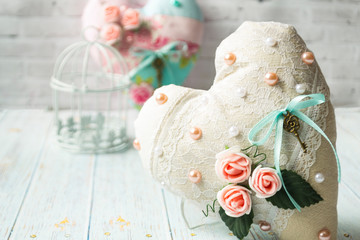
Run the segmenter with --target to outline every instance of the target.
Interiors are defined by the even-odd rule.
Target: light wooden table
[[[5,110],[0,113],[0,239],[40,239],[44,240],[57,239],[74,240],[91,239],[120,240],[125,239],[140,240],[144,239],[167,240],[228,240],[235,239],[222,224],[207,226],[192,230],[187,229],[182,219],[179,208],[180,199],[164,190],[144,173],[138,154],[133,149],[121,154],[90,155],[72,154],[58,148],[53,139],[52,113],[40,110]],[[350,233],[353,239],[360,240],[360,109],[337,109],[338,142],[337,146],[342,165],[343,178],[340,186],[338,210],[339,214],[339,239],[352,239],[344,237],[344,233]]]

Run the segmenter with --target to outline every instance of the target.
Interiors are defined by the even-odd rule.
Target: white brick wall
[[[204,41],[200,58],[185,85],[190,87],[206,89],[210,87],[215,73],[213,62],[215,49],[222,39],[231,33],[245,20],[264,21],[280,21],[293,24],[314,52],[332,91],[332,97],[336,106],[360,106],[360,76],[359,72],[360,62],[360,0],[268,0],[260,3],[255,0],[198,0],[203,10],[206,19]],[[48,84],[56,55],[69,44],[79,39],[80,25],[80,17],[87,0],[0,0],[0,108],[45,107],[51,104],[51,92]],[[146,0],[136,0],[141,3]]]

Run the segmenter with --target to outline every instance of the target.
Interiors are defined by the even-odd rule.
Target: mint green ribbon
[[[248,140],[253,144],[259,146],[264,144],[269,138],[274,128],[276,133],[275,137],[274,154],[274,163],[276,171],[280,178],[283,187],[292,203],[298,210],[300,212],[301,207],[299,205],[293,198],[288,191],[283,180],[280,168],[280,154],[282,143],[283,128],[284,116],[288,112],[293,115],[294,115],[313,128],[317,131],[328,141],[332,148],[337,161],[338,175],[338,183],[341,179],[341,170],[338,156],[335,148],[329,139],[321,128],[313,121],[307,116],[299,110],[321,104],[325,102],[325,96],[322,94],[311,94],[309,95],[301,95],[294,98],[290,102],[284,109],[276,110],[272,112],[266,116],[255,125],[250,131],[248,135]],[[271,124],[267,131],[266,135],[261,139],[255,141],[255,136],[260,132],[264,130],[267,125]],[[307,100],[303,100],[306,98],[311,98]]]
[[[165,67],[172,82],[176,82],[175,79],[173,72],[168,64],[166,57],[167,56],[176,54],[180,57],[188,48],[188,46],[186,42],[179,41],[175,41],[168,44],[157,50],[145,49],[147,48],[134,47],[130,49],[130,53],[134,56],[140,57],[144,57],[143,58],[139,65],[135,68],[129,73],[130,77],[133,77],[139,71],[143,69],[152,64],[155,59],[159,58],[163,61],[164,67]],[[176,48],[180,46],[180,50]]]

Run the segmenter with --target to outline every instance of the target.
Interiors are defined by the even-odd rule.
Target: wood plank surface
[[[23,200],[28,193],[28,189],[34,174],[37,170],[39,159],[43,149],[45,138],[49,131],[52,115],[41,110],[19,110],[15,111],[3,111],[0,121],[0,200],[0,239],[8,239],[12,232],[12,227],[17,221],[17,217],[23,206]]]
[[[27,195],[10,239],[26,239],[33,238],[45,240],[60,239],[87,239],[91,204],[93,178],[94,174],[94,163],[97,156],[92,154],[86,155],[69,153],[59,148],[54,142],[54,138],[48,138],[47,142],[32,183]]]
[[[0,111],[0,239],[35,239],[39,240],[66,239],[80,240],[90,239],[119,240],[126,239],[140,240],[145,239],[168,240],[235,240],[223,223],[213,224],[194,229],[188,229],[180,212],[180,198],[164,190],[143,170],[138,153],[132,149],[124,153],[96,155],[71,154],[58,148],[54,141],[53,130],[51,126],[52,113],[39,110],[10,110]],[[360,149],[360,128],[358,124],[360,117],[360,109],[336,109],[338,135],[337,148],[342,166],[342,181],[339,187],[338,212],[339,224],[338,239],[360,239],[360,211],[357,207],[360,203],[360,167],[359,163]],[[132,121],[136,116],[136,112],[130,112],[129,131],[133,137]],[[190,212],[190,218],[199,216],[199,211]],[[349,233],[351,237],[344,236]]]
[[[96,162],[96,168],[94,184],[93,204],[92,209],[90,231],[90,239],[132,239],[140,240],[149,238],[163,240],[171,239],[166,212],[164,205],[160,187],[150,178],[149,174],[145,173],[138,154],[134,149],[121,154],[107,154],[99,156]]]
[[[236,240],[237,238],[233,236],[223,222],[216,222],[213,224],[204,225],[204,226],[193,229],[189,229],[184,221],[182,216],[180,207],[181,199],[168,191],[164,191],[166,202],[166,206],[168,210],[169,220],[173,237],[174,240],[190,239],[209,240],[215,240],[219,239],[224,240]],[[187,214],[190,227],[191,226],[195,226],[207,221],[202,214],[201,209],[194,208],[193,214],[189,213]],[[196,222],[191,223],[191,219],[197,219],[201,221],[194,221]]]
[[[337,126],[337,149],[341,163],[342,167],[342,182],[347,185],[351,187],[355,192],[360,193],[360,164],[358,156],[360,156],[360,126],[356,126],[360,120],[360,113],[355,113],[351,115],[345,116],[339,114]]]
[[[338,239],[344,239],[342,240],[350,239],[344,235],[349,234],[355,240],[360,239],[360,228],[359,230],[360,222],[360,212],[357,206],[360,204],[359,195],[355,193],[352,189],[342,182],[339,186],[338,208]]]
[[[337,131],[337,149],[342,168],[342,180],[339,186],[338,207],[338,220],[339,224],[338,231],[338,239],[349,239],[344,236],[344,234],[350,234],[355,239],[360,239],[360,209],[357,207],[360,203],[360,155],[360,128],[359,124],[360,118],[360,110],[356,108],[354,109],[336,109]]]

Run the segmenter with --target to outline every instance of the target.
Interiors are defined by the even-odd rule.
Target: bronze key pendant
[[[307,148],[306,144],[302,141],[301,140],[299,135],[297,131],[298,131],[300,127],[299,118],[287,112],[287,113],[288,114],[284,115],[284,119],[283,128],[290,133],[293,133],[297,138],[302,148],[304,153],[308,152],[307,151],[306,148]]]

